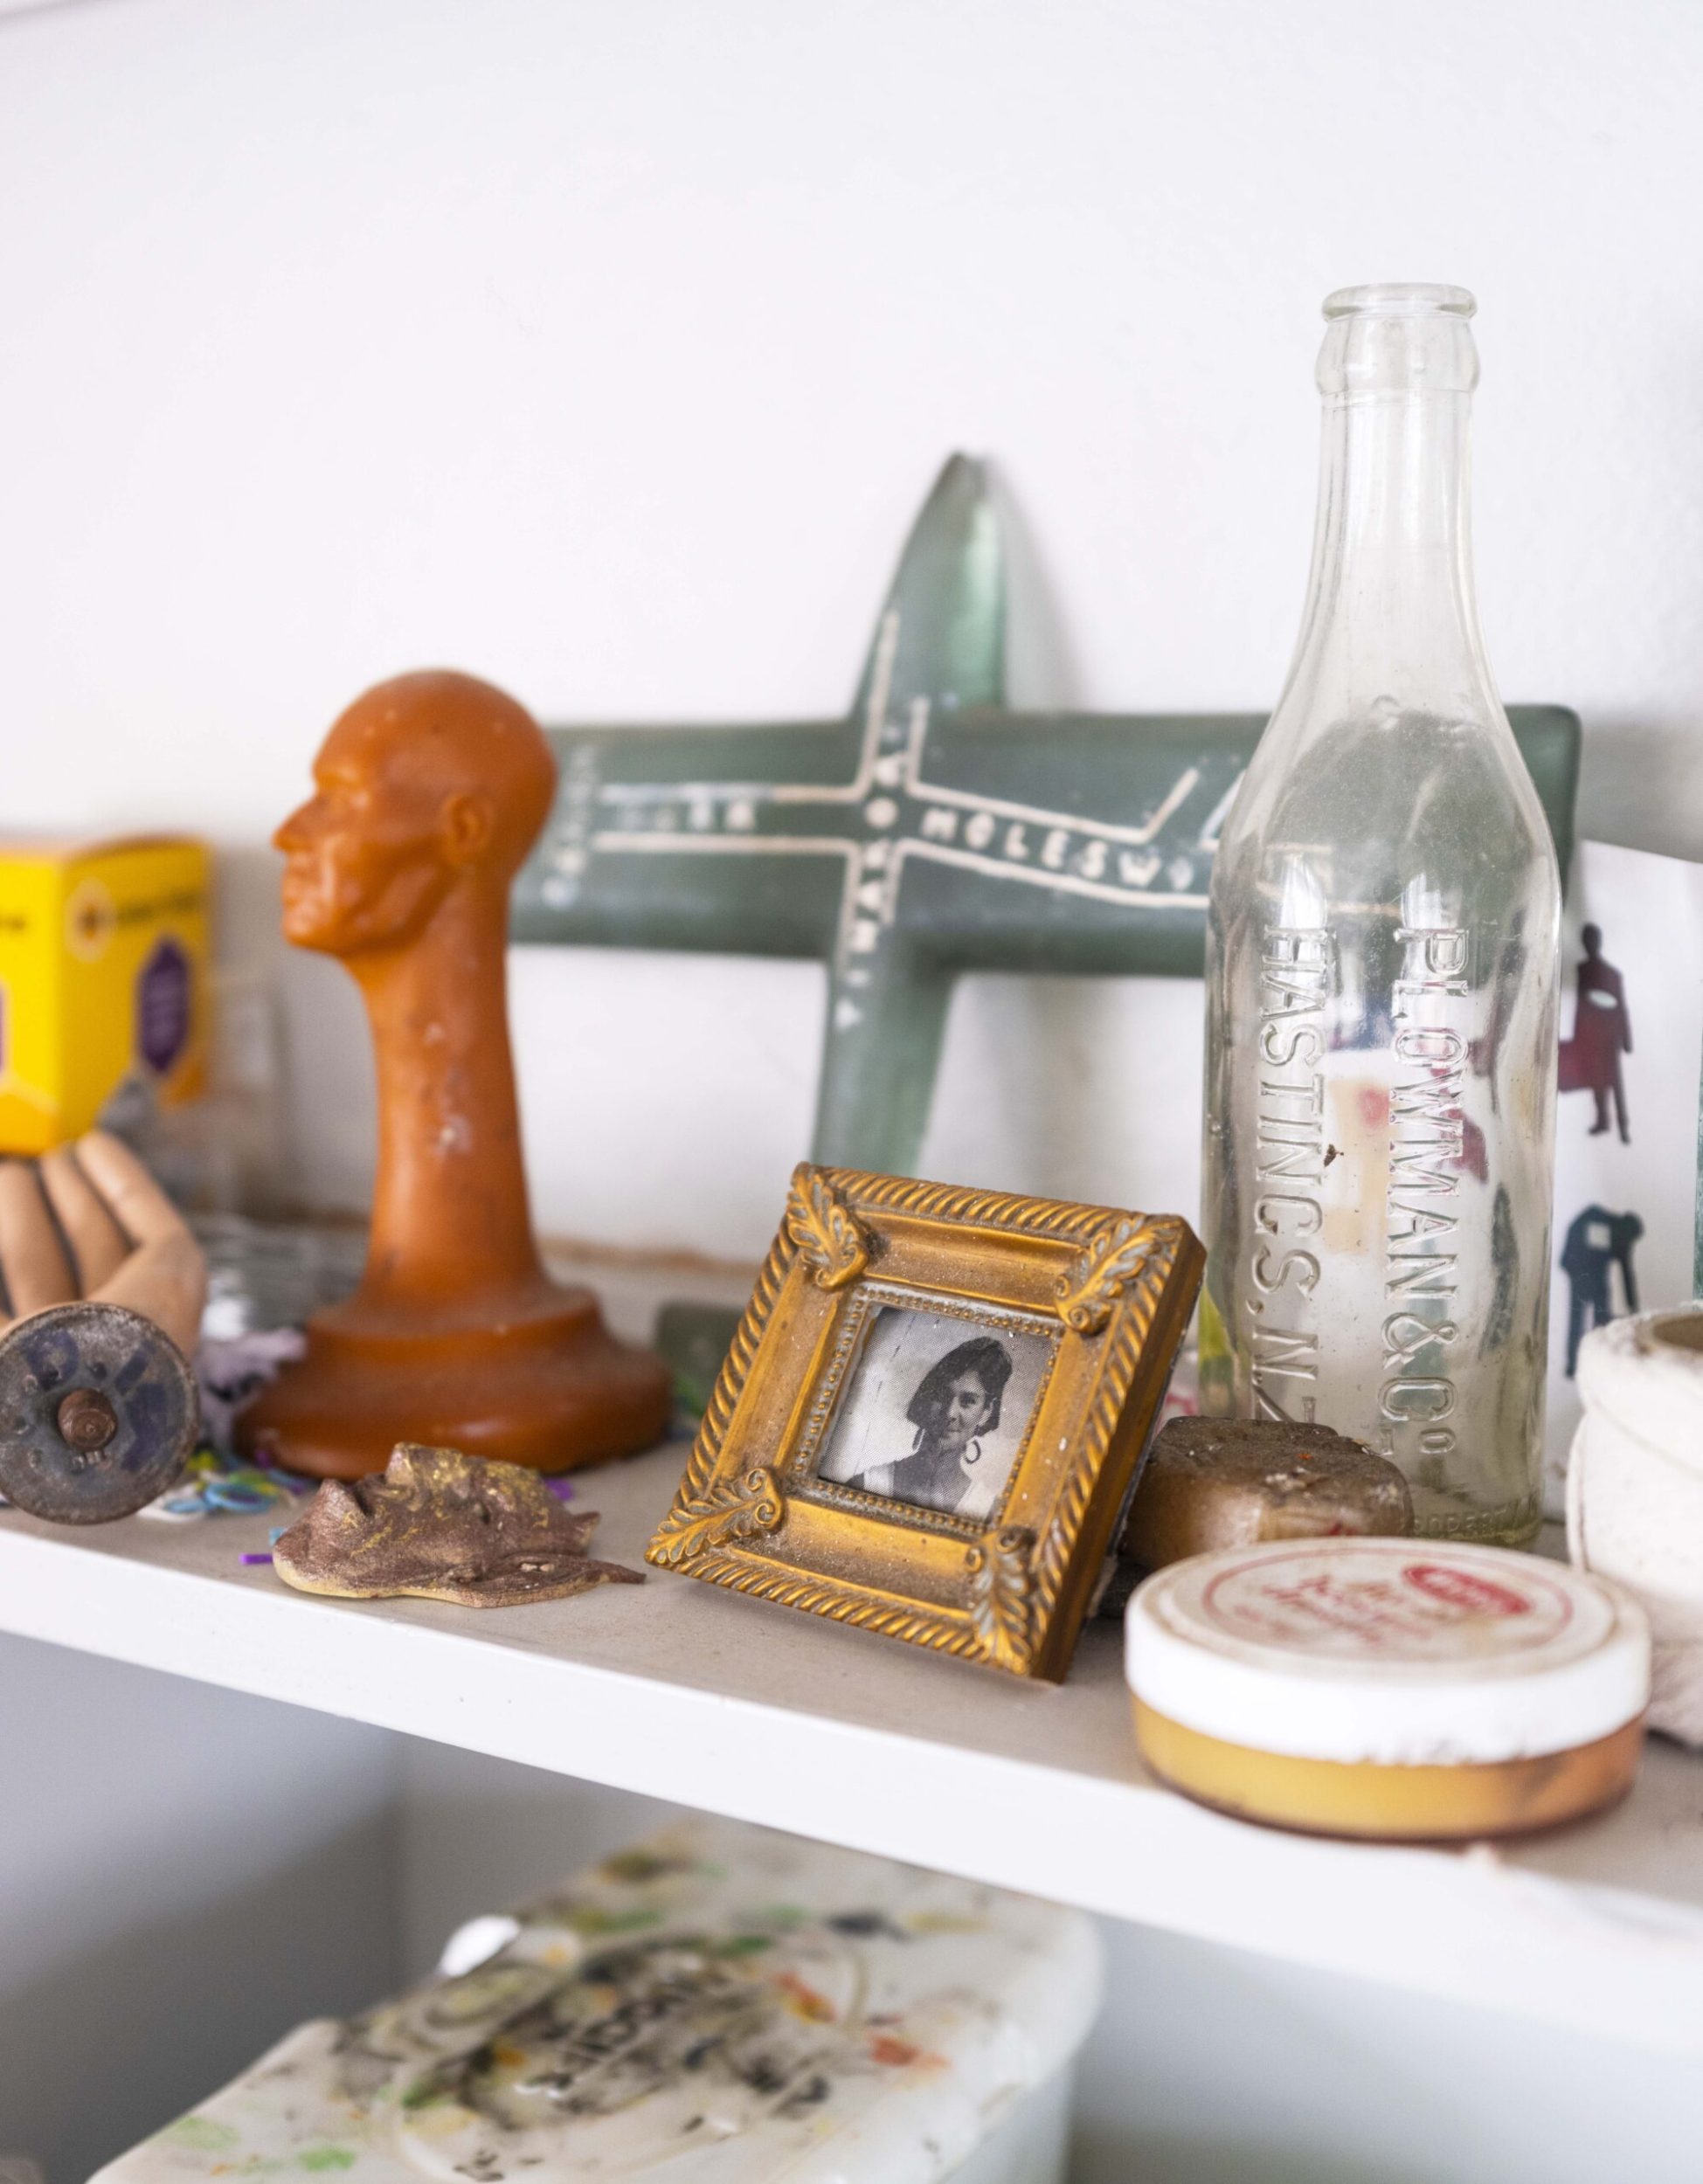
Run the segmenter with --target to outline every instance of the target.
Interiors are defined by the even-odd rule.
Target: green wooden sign
[[[845,720],[735,727],[585,727],[550,730],[562,775],[556,812],[517,888],[513,931],[517,941],[762,954],[824,961],[829,972],[827,1018],[812,1159],[886,1172],[914,1173],[927,1118],[953,978],[972,970],[1200,976],[1208,878],[1219,830],[1263,724],[1263,716],[1014,713],[1003,704],[1004,584],[1000,545],[981,465],[959,455],[946,464],[907,542],[851,713]],[[1577,716],[1560,707],[1510,709],[1567,868],[1581,739]]]

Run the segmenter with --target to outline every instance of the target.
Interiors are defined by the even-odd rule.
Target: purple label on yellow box
[[[136,1051],[149,1069],[161,1077],[168,1074],[187,1048],[191,1026],[192,969],[185,951],[174,938],[161,939],[144,962],[136,981]]]

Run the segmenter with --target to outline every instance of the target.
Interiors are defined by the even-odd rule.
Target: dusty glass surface
[[[1365,1441],[1398,1463],[1411,1483],[1420,1531],[1513,1542],[1530,1537],[1538,1520],[1549,1241],[1559,898],[1556,858],[1540,805],[1495,690],[1478,631],[1469,551],[1466,446],[1477,362],[1464,290],[1409,286],[1348,290],[1329,299],[1318,378],[1326,402],[1320,497],[1311,587],[1294,667],[1223,829],[1208,908],[1205,1219],[1209,1256],[1204,1348],[1229,1353],[1225,1400],[1240,1414],[1314,1420]]]

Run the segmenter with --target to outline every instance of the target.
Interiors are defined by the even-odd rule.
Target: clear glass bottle
[[[1551,1203],[1559,895],[1553,840],[1484,656],[1471,580],[1467,488],[1469,409],[1477,374],[1471,294],[1455,287],[1390,284],[1332,295],[1317,377],[1325,404],[1320,492],[1309,595],[1293,668],[1222,832],[1208,914],[1205,1224],[1209,1257],[1202,1348],[1229,1351],[1227,1403],[1237,1414],[1316,1420],[1388,1454],[1407,1474],[1423,1532],[1520,1544],[1539,1523]]]

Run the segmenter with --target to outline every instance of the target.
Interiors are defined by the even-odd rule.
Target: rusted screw
[[[118,1419],[107,1397],[94,1388],[80,1387],[70,1390],[59,1405],[55,1420],[61,1438],[72,1448],[89,1455],[106,1447],[118,1431]]]

